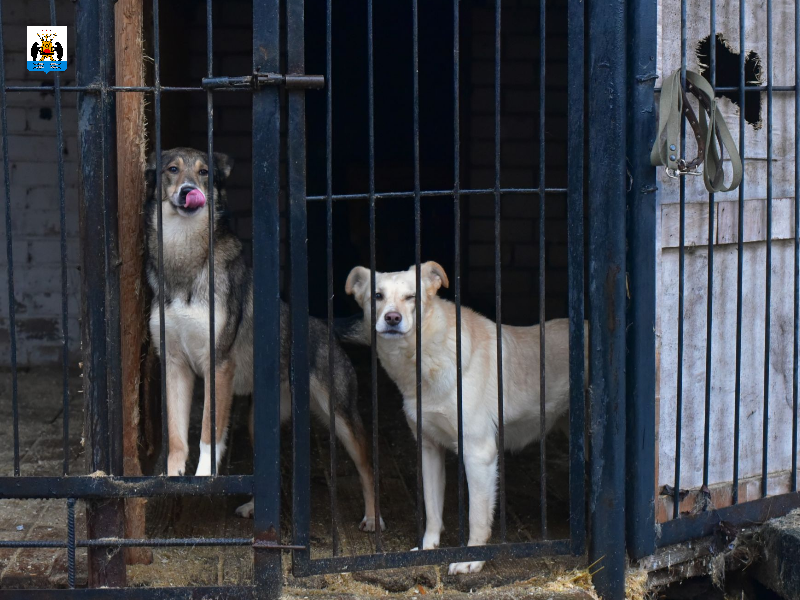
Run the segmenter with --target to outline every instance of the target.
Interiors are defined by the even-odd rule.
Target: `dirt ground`
[[[493,597],[532,597],[532,586],[519,584],[535,575],[538,587],[557,581],[567,585],[570,570],[584,566],[582,559],[557,559],[490,562],[481,574],[451,578],[441,566],[300,578],[290,576],[288,554],[285,559],[287,593],[294,591],[302,597],[370,595],[431,590],[456,594],[487,588],[495,589]],[[401,397],[382,371],[379,380],[379,436],[382,515],[388,524],[382,540],[386,551],[404,551],[416,546],[416,462],[414,442],[402,413]],[[20,440],[21,471],[23,475],[60,475],[63,463],[63,418],[60,370],[38,370],[19,374]],[[128,566],[129,586],[221,585],[250,582],[252,574],[252,552],[247,548],[153,548],[153,564]],[[250,537],[252,521],[235,517],[234,510],[247,497],[201,497],[174,499],[151,499],[147,505],[147,537]],[[508,542],[541,539],[539,516],[539,447],[506,457]],[[58,500],[0,501],[0,540],[66,539],[66,501]],[[66,583],[66,557],[64,549],[0,549],[0,587],[63,587]],[[328,430],[317,422],[312,426],[311,513],[311,558],[331,556],[330,466]],[[342,556],[375,552],[374,536],[357,530],[364,511],[356,470],[340,444],[337,465],[339,524]],[[568,443],[562,433],[554,433],[548,441],[548,536],[554,539],[568,536]],[[231,449],[220,472],[234,474],[251,472],[252,460],[247,431],[248,399],[238,399],[232,416]],[[0,373],[0,474],[13,474],[10,373]],[[81,436],[83,423],[79,376],[70,377],[70,473],[85,473]],[[457,466],[454,456],[447,456],[448,479],[443,546],[458,545]],[[284,541],[291,541],[291,454],[289,429],[284,428],[282,501]],[[368,351],[352,353],[359,372],[361,413],[371,434]],[[196,397],[192,416],[190,472],[196,461],[202,403]],[[78,539],[85,537],[85,512],[80,502],[76,508]],[[86,583],[86,553],[78,550],[78,583]],[[582,586],[572,586],[577,594]]]

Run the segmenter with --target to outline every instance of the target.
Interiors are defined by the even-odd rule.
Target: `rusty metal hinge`
[[[207,90],[248,88],[257,89],[270,85],[282,85],[291,90],[306,89],[322,89],[325,84],[325,78],[321,75],[262,73],[255,73],[251,75],[234,77],[214,77],[202,79],[202,87]]]

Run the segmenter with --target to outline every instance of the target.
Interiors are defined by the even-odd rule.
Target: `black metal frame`
[[[374,74],[372,0],[367,0],[367,24],[369,155],[369,194],[332,194],[332,45],[331,0],[326,5],[327,90],[326,151],[327,195],[305,197],[305,145],[304,92],[288,92],[289,144],[289,219],[292,369],[294,438],[293,545],[309,547],[310,480],[307,467],[310,455],[309,410],[307,355],[307,304],[306,201],[326,200],[328,212],[328,298],[333,297],[333,231],[331,220],[333,200],[368,199],[370,208],[371,332],[373,431],[377,431],[378,421],[375,286],[376,258],[375,217],[378,198],[414,198],[416,285],[420,290],[421,254],[420,211],[422,197],[446,196],[453,197],[456,232],[460,231],[461,197],[469,195],[488,195],[494,197],[496,313],[498,341],[501,337],[500,205],[505,194],[538,194],[541,218],[544,214],[546,195],[565,197],[568,206],[570,301],[570,499],[570,539],[554,540],[547,539],[544,458],[544,440],[540,443],[542,476],[541,514],[543,519],[542,540],[528,543],[506,543],[504,453],[498,456],[499,485],[498,504],[501,543],[467,547],[465,531],[465,487],[461,401],[461,302],[460,239],[456,237],[455,299],[457,324],[457,364],[459,527],[460,547],[388,553],[383,550],[379,528],[375,534],[376,553],[370,555],[339,557],[334,476],[332,480],[332,557],[312,558],[309,550],[293,552],[294,574],[301,575],[506,557],[582,554],[586,540],[584,435],[583,276],[583,100],[584,6],[579,2],[570,2],[568,11],[570,47],[569,68],[570,127],[569,136],[568,188],[546,188],[544,183],[545,155],[540,155],[538,188],[502,188],[500,180],[501,1],[495,0],[495,55],[494,60],[495,122],[495,187],[487,189],[462,189],[460,180],[459,97],[459,0],[453,0],[454,56],[454,188],[447,190],[422,190],[420,185],[418,47],[418,0],[412,0],[413,60],[409,70],[412,75],[414,100],[414,191],[377,193],[375,189]],[[303,1],[289,3],[287,14],[288,73],[304,73],[302,27]],[[417,362],[417,538],[421,547],[423,531],[421,403],[422,399],[421,363]],[[498,447],[503,447],[502,345],[498,342]],[[373,439],[373,474],[375,482],[375,515],[380,515],[380,486],[377,435]],[[544,69],[545,1],[540,4],[540,68]],[[541,413],[544,418],[544,341],[541,337]],[[418,357],[422,341],[420,308],[417,303],[416,338]],[[544,120],[545,97],[540,92],[539,119]],[[540,229],[540,261],[544,260],[544,231]],[[544,149],[544,127],[540,129],[539,148]],[[332,463],[335,459],[334,439],[331,435]],[[539,92],[544,91],[545,81],[543,69]],[[545,283],[542,275],[539,292],[544,295]],[[332,306],[329,302],[328,319],[332,323]]]

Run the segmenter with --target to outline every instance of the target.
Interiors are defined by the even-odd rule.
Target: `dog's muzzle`
[[[190,187],[183,187],[179,193],[177,203],[179,208],[182,208],[188,211],[193,211],[204,206],[206,202],[206,198],[202,191],[196,188]]]

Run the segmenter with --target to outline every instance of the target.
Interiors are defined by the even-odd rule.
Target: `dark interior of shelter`
[[[556,2],[547,5],[544,186],[561,190],[546,194],[545,273],[539,273],[539,195],[504,193],[499,202],[502,324],[531,325],[539,322],[540,297],[539,276],[545,275],[546,319],[567,317],[567,220],[566,11]],[[463,304],[496,318],[495,257],[495,3],[484,0],[467,0],[460,2],[458,125],[461,188],[482,192],[461,196],[461,280]],[[344,281],[353,265],[370,265],[369,201],[370,162],[367,4],[363,2],[332,2],[332,194],[363,197],[333,200],[333,269],[335,317],[353,315],[359,308],[344,292]],[[410,2],[374,2],[374,190],[378,193],[414,191],[414,116],[412,15]],[[504,0],[502,8],[499,177],[501,188],[536,188],[540,185],[539,6],[537,0]],[[419,173],[422,192],[454,189],[455,123],[453,5],[449,2],[419,2]],[[382,511],[390,526],[383,543],[396,551],[415,546],[416,446],[404,416],[399,392],[381,369],[378,381]],[[308,201],[308,268],[310,314],[323,318],[327,316],[326,123],[326,90],[307,92],[307,195],[318,198]],[[251,199],[252,97],[247,93],[214,93],[214,150],[228,154],[236,161],[228,186],[230,220],[250,255],[252,234]],[[161,6],[161,85],[196,85],[206,74],[206,27],[204,2],[169,2]],[[524,541],[541,537],[539,447],[536,443],[519,455],[507,455],[508,540]],[[238,76],[252,73],[252,10],[249,2],[219,2],[214,11],[214,76]],[[415,262],[414,197],[376,199],[376,259],[378,271],[404,270]],[[455,203],[452,193],[435,196],[423,196],[421,203],[421,258],[439,262],[455,281]],[[207,94],[163,94],[162,147],[182,145],[207,148]],[[547,440],[549,535],[568,535],[568,443],[564,428],[557,428]],[[315,424],[313,435],[312,489],[312,533],[325,539],[331,519],[327,496],[328,430]],[[356,530],[348,536],[352,553],[369,543],[355,528],[361,506],[355,469],[343,451],[338,454],[340,526]],[[306,74],[326,73],[326,6],[323,0],[305,2]],[[251,459],[246,427],[247,403],[237,402],[229,472],[249,472]],[[458,544],[457,459],[448,454],[447,510],[443,545]],[[347,348],[359,373],[361,415],[371,430],[370,349]],[[284,449],[290,446],[291,434],[284,428]],[[282,244],[282,265],[286,265],[286,244]],[[441,294],[453,298],[453,286]],[[201,401],[194,402],[198,422]],[[282,204],[285,209],[285,171]],[[154,122],[150,103],[149,126]]]

